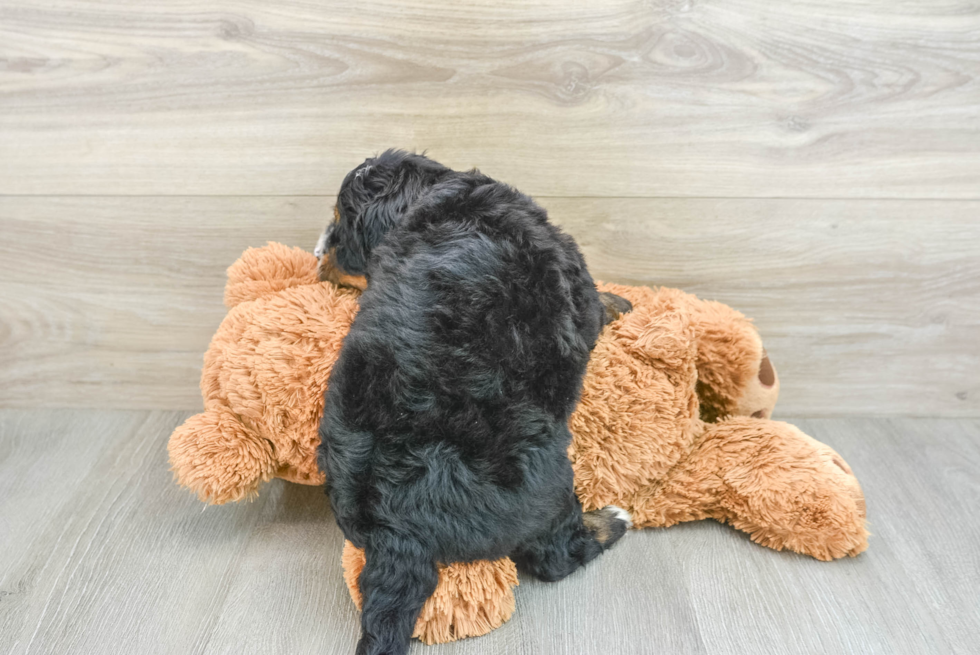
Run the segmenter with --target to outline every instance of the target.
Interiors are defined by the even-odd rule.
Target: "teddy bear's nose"
[[[768,357],[767,351],[763,350],[763,357],[760,366],[758,376],[760,381],[763,386],[768,388],[772,387],[775,382],[775,375],[773,367]]]

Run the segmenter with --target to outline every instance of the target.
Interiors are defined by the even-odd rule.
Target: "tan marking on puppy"
[[[350,275],[341,270],[336,264],[335,253],[335,249],[331,248],[325,255],[321,257],[318,265],[317,272],[319,280],[332,282],[338,286],[358,289],[364,291],[367,287],[367,281],[365,276],[360,276]]]
[[[331,231],[338,222],[339,224],[340,216],[338,207],[335,205],[333,209],[334,218],[332,223],[325,228],[318,239],[314,252],[315,257],[319,260],[326,254],[328,238]]]
[[[605,543],[610,538],[609,521],[604,517],[599,515],[600,511],[583,514],[583,524],[595,535],[597,540],[601,543]]]
[[[632,304],[625,298],[609,292],[599,292],[599,298],[605,309],[607,322],[611,322],[620,318],[622,314],[632,311]]]
[[[620,508],[611,505],[602,509],[583,513],[583,523],[588,530],[592,532],[598,542],[603,546],[610,545],[621,537],[627,528],[632,527],[632,521],[629,513]]]

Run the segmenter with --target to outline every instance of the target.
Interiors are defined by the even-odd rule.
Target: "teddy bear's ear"
[[[259,298],[295,286],[317,283],[317,260],[314,255],[299,248],[289,247],[275,242],[271,242],[264,247],[247,249],[239,259],[227,269],[228,280],[225,288],[224,303],[230,309],[241,303]]]

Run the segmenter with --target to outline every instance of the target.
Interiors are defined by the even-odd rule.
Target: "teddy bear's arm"
[[[229,309],[243,302],[251,300],[295,286],[316,283],[318,279],[316,270],[318,261],[314,255],[299,248],[289,247],[275,242],[271,242],[264,247],[247,249],[227,270],[228,280],[225,287],[224,302]]]
[[[748,533],[754,542],[778,550],[787,549],[823,560],[857,555],[866,549],[868,533],[865,526],[865,501],[859,484],[846,462],[831,448],[813,439],[790,424],[769,420],[736,417],[705,425],[706,431],[691,454],[656,485],[637,492],[628,506],[638,527],[665,527],[685,521],[713,518]]]

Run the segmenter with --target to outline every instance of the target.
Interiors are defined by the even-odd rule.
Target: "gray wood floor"
[[[318,489],[275,482],[252,504],[207,508],[171,482],[164,444],[186,412],[77,410],[4,410],[0,412],[0,653],[238,653],[352,653],[358,618],[340,577],[341,536]],[[858,558],[828,564],[755,546],[742,534],[710,521],[632,534],[592,566],[555,585],[522,579],[515,618],[488,636],[439,647],[415,645],[412,652],[439,655],[471,653],[584,654],[689,653],[976,653],[980,606],[980,419],[852,419],[795,420],[806,432],[836,448],[854,468],[865,487],[873,536],[869,551]]]

